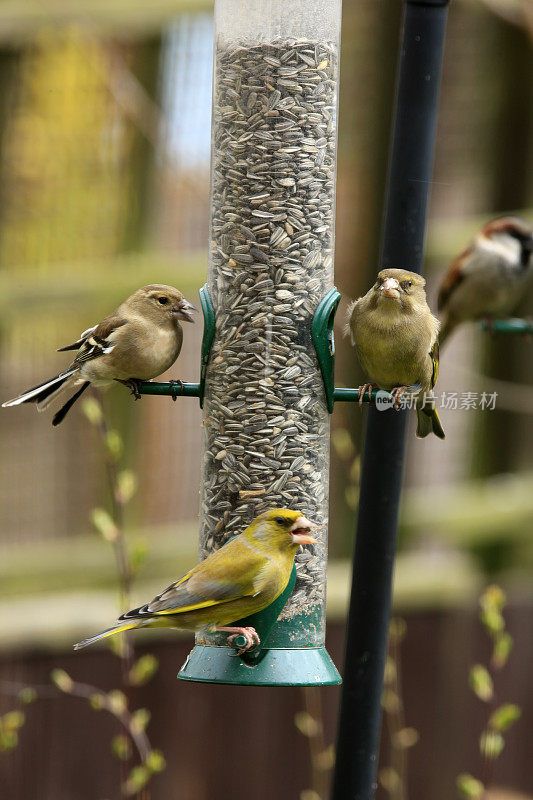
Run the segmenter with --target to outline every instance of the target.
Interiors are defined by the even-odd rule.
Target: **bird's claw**
[[[253,627],[235,627],[217,627],[217,631],[225,631],[231,633],[227,640],[229,646],[235,647],[234,642],[237,636],[242,636],[246,639],[246,644],[238,649],[236,655],[240,656],[245,653],[258,647],[260,643],[260,638],[256,631]]]
[[[377,384],[373,383],[365,383],[358,388],[358,401],[360,406],[362,406],[364,398],[365,392],[368,391],[368,398],[370,402],[371,396],[373,389],[377,388]]]
[[[408,387],[405,386],[399,386],[391,390],[390,394],[394,401],[393,406],[396,411],[400,410],[400,403],[401,397]]]
[[[141,394],[139,390],[139,383],[142,381],[133,378],[132,379],[124,380],[118,379],[116,380],[129,388],[131,393],[134,397],[136,401],[141,399]]]
[[[179,386],[182,392],[183,392],[184,385],[182,380],[180,379],[171,379],[169,382],[171,386],[174,385]],[[174,403],[177,399],[177,395],[173,394],[172,396],[172,400]]]

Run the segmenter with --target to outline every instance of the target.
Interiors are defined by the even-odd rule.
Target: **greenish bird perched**
[[[375,285],[363,296],[351,303],[348,310],[348,322],[347,327],[361,364],[373,383],[362,386],[358,397],[361,403],[365,390],[378,387],[392,393],[395,401],[395,409],[399,407],[400,396],[406,391],[416,394],[417,429],[416,436],[422,439],[432,432],[441,439],[445,438],[438,414],[432,401],[423,396],[431,391],[437,381],[439,356],[438,343],[439,322],[431,312],[426,300],[424,278],[413,272],[401,269],[385,269],[380,271]]]
[[[316,543],[310,532],[315,526],[298,511],[283,509],[274,509],[261,514],[239,535],[211,554],[149,603],[123,614],[113,626],[75,645],[76,650],[120,632],[143,627],[173,627],[179,629],[196,631],[201,629],[224,631],[230,634],[227,641],[230,646],[238,634],[245,636],[246,645],[239,650],[239,654],[260,645],[259,638],[254,628],[234,626],[230,623],[260,611],[272,603],[283,591],[288,584],[295,556],[300,545]]]

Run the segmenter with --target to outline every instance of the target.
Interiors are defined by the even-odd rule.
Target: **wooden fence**
[[[148,730],[153,745],[163,750],[168,768],[154,779],[147,796],[153,800],[232,800],[236,797],[252,796],[258,800],[299,800],[300,792],[311,785],[308,742],[294,726],[294,715],[305,707],[302,689],[247,688],[177,682],[176,675],[193,642],[177,633],[176,640],[156,643],[149,648],[160,660],[159,672],[148,686],[134,690],[132,707],[145,706],[153,713]],[[413,612],[403,615],[408,625],[401,656],[406,723],[418,731],[420,739],[408,754],[408,800],[450,800],[456,796],[455,777],[460,772],[480,773],[478,742],[484,719],[484,709],[468,688],[469,665],[487,657],[486,641],[474,608],[460,610]],[[89,708],[85,701],[62,696],[30,704],[17,749],[0,757],[0,783],[3,797],[15,800],[94,800],[119,797],[120,765],[110,753],[110,739],[119,732],[114,720]],[[507,745],[495,768],[495,784],[533,794],[530,745],[533,734],[533,696],[530,685],[530,666],[533,655],[531,604],[512,603],[506,616],[511,634],[515,637],[515,649],[496,689],[499,702],[517,702],[523,709],[523,716],[506,737]],[[120,683],[118,660],[107,651],[93,651],[53,655],[40,651],[1,659],[0,680],[46,684],[51,669],[62,666],[74,679],[112,690]],[[323,708],[326,743],[334,741],[339,692],[337,688],[318,689]],[[328,627],[328,649],[338,665],[342,664],[344,625],[338,621]],[[387,764],[387,725],[383,735],[382,767]],[[12,701],[0,695],[0,709],[12,708]],[[389,800],[389,794],[379,788],[376,800]]]

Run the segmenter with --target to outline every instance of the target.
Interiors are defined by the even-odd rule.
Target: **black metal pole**
[[[333,791],[333,800],[372,800],[376,787],[377,762],[381,721],[381,697],[391,599],[391,587],[396,545],[397,522],[403,470],[407,412],[381,411],[370,405],[363,454],[359,509],[350,606]],[[438,99],[448,0],[405,0],[399,65],[394,125],[379,269],[394,266],[422,272],[427,205],[432,173]]]

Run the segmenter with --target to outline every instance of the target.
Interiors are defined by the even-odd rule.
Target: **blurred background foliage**
[[[175,283],[193,303],[206,276],[209,206],[210,103],[212,60],[212,4],[206,0],[157,0],[139,5],[117,0],[44,1],[4,0],[0,4],[0,371],[2,400],[62,368],[65,358],[54,354],[144,282]],[[442,411],[447,442],[409,439],[396,586],[396,605],[404,609],[458,608],[472,601],[488,574],[505,582],[512,602],[531,602],[533,503],[533,363],[530,340],[490,337],[471,326],[457,332],[442,358],[439,391],[498,391],[496,411]],[[74,411],[60,428],[52,429],[49,418],[23,407],[0,413],[3,448],[0,457],[1,547],[0,643],[6,654],[64,646],[107,622],[114,602],[114,571],[106,545],[91,531],[90,514],[106,492],[92,430],[81,413]],[[486,219],[509,211],[533,220],[533,18],[528,0],[454,0],[450,10],[427,243],[428,296],[433,307],[440,273]],[[341,329],[347,300],[367,290],[376,272],[401,6],[386,0],[344,2],[340,109],[335,281],[344,296],[337,317],[337,385],[357,385],[363,376]],[[146,397],[136,404],[120,386],[106,393],[109,418],[124,440],[124,462],[138,477],[138,492],[126,511],[131,540],[148,553],[132,598],[141,601],[195,560],[202,418],[196,400]],[[332,418],[332,444],[329,605],[331,620],[342,620],[347,600],[349,566],[358,493],[359,459],[364,410],[340,403]],[[187,329],[182,358],[167,377],[198,380],[201,322]]]

